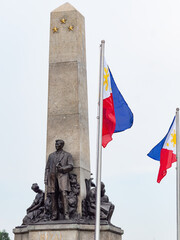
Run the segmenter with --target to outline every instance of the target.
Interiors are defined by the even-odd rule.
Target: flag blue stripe
[[[153,159],[159,161],[160,161],[160,156],[161,150],[163,146],[167,136],[168,135],[171,128],[175,120],[175,116],[168,131],[165,137],[146,155]]]
[[[130,109],[128,105],[120,92],[117,87],[111,72],[109,68],[111,83],[111,84],[113,99],[114,107],[115,111],[116,125],[114,133],[123,131],[131,127],[133,123],[133,114]]]

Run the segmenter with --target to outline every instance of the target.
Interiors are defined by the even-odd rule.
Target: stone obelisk
[[[66,2],[65,4],[51,12],[50,29],[49,69],[49,81],[48,104],[47,138],[47,156],[55,150],[54,144],[56,139],[63,139],[65,142],[64,150],[69,152],[72,154],[74,161],[74,173],[77,174],[78,182],[80,185],[80,194],[78,204],[78,211],[81,215],[81,201],[85,196],[85,178],[89,179],[90,175],[89,143],[88,117],[87,88],[86,65],[85,29],[85,22],[84,18],[73,6]]]

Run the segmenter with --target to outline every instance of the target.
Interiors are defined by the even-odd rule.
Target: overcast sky
[[[175,113],[176,107],[180,107],[180,2],[176,0],[110,0],[93,0],[89,1],[79,0],[68,1],[85,16],[86,26],[87,70],[88,89],[91,169],[95,177],[96,155],[96,108],[98,92],[99,62],[99,44],[102,39],[106,40],[105,51],[106,60],[109,65],[118,87],[134,114],[134,124],[132,128],[124,132],[114,135],[113,140],[103,151],[103,158],[102,179],[106,186],[106,192],[110,199],[116,206],[112,221],[114,225],[121,227],[124,231],[123,240],[171,240],[176,238],[176,176],[174,164],[160,184],[156,183],[159,166],[159,162],[153,160],[147,157],[147,153],[164,137],[168,130]],[[33,201],[35,195],[30,188],[33,182],[38,182],[41,188],[44,188],[43,179],[45,165],[46,151],[47,102],[48,90],[48,64],[50,12],[65,2],[54,0],[49,1],[45,0],[1,0],[0,27],[1,36],[0,43],[0,109],[1,113],[0,122],[0,144],[1,148],[0,181],[0,230],[5,229],[10,233],[11,239],[13,239],[12,229],[16,226],[20,225],[27,209]]]

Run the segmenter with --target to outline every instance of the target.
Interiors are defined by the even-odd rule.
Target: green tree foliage
[[[1,230],[3,231],[0,231],[0,240],[10,240],[9,235],[5,230]]]

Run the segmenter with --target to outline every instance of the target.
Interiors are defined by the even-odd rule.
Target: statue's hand
[[[63,168],[59,166],[57,168],[57,172],[61,173],[65,173],[63,171]]]

